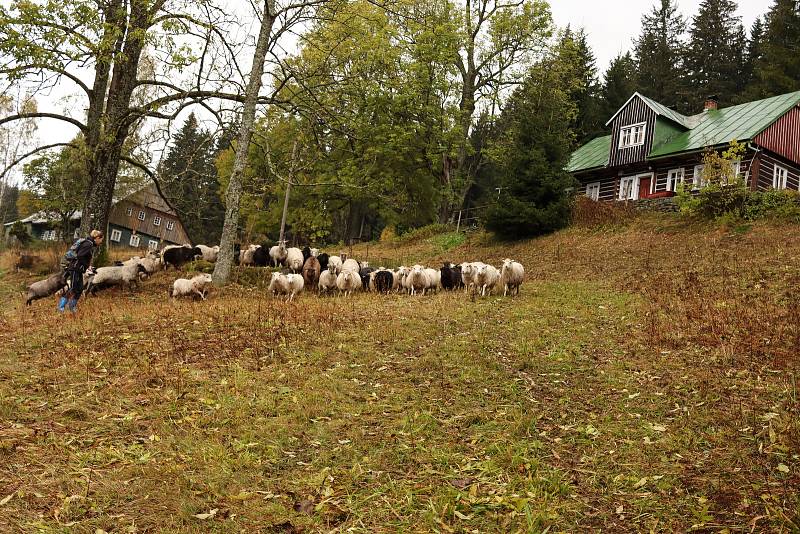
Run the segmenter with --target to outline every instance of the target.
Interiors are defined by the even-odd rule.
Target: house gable
[[[796,164],[800,164],[800,121],[800,106],[795,106],[753,139],[756,144],[781,156]]]
[[[615,115],[610,122],[612,130],[608,166],[613,167],[621,166],[644,161],[651,150],[657,114],[637,93]],[[632,146],[624,146],[626,138],[623,129],[630,127],[643,127],[643,143],[636,143]]]

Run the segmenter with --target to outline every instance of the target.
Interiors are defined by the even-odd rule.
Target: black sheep
[[[320,264],[320,272],[325,271],[328,267],[329,255],[326,253],[320,253],[317,258]]]
[[[303,259],[303,263],[305,266],[305,263],[311,255],[311,249],[307,246],[306,246],[302,249]]]
[[[393,276],[392,272],[388,271],[380,271],[375,274],[375,279],[374,279],[376,291],[380,293],[388,293],[391,291],[393,284]]]
[[[253,253],[253,261],[256,266],[266,267],[270,263],[269,250],[270,247],[265,244],[257,248]]]
[[[162,258],[165,270],[170,266],[173,266],[176,270],[181,268],[183,264],[193,261],[196,256],[202,256],[202,251],[197,247],[182,246],[167,249],[163,251]]]
[[[441,285],[446,290],[452,290],[457,289],[462,286],[461,273],[460,266],[455,266],[451,263],[445,262],[440,270],[441,276]]]

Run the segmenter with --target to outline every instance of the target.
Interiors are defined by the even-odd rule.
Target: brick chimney
[[[718,110],[718,99],[717,95],[711,95],[705,100],[704,107],[704,111],[714,110]]]

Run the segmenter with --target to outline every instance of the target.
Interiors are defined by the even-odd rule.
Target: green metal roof
[[[687,117],[657,102],[638,93],[635,93],[652,109],[659,115],[664,116],[686,128],[690,128],[689,122]]]
[[[654,145],[647,159],[688,151],[700,150],[708,146],[716,146],[726,144],[733,140],[744,141],[751,140],[788,111],[800,102],[800,91],[717,110],[711,110],[686,118],[691,129],[678,135],[659,146]]]
[[[567,166],[567,172],[573,172],[598,168],[605,167],[608,163],[610,153],[611,135],[596,138],[577,149],[571,156],[570,160]]]

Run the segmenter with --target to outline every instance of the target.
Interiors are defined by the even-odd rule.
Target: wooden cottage
[[[582,192],[594,200],[632,200],[673,196],[679,184],[689,184],[694,190],[702,187],[703,152],[708,148],[724,149],[734,140],[746,144],[746,153],[734,165],[734,170],[753,190],[780,189],[800,190],[800,91],[717,110],[716,100],[712,98],[706,101],[703,113],[691,116],[685,116],[638,93],[634,94],[605,125],[611,127],[611,134],[588,142],[573,153],[567,168],[580,182]]]
[[[163,245],[189,243],[189,238],[176,213],[161,196],[153,183],[121,199],[114,199],[109,217],[106,239],[109,246],[124,246],[138,248],[156,249]],[[61,240],[56,217],[50,216],[46,213],[40,212],[21,220],[33,237],[44,240]],[[77,211],[72,217],[71,222],[75,225],[70,230],[77,238],[77,229],[80,224],[81,212]],[[4,224],[7,236],[13,222]]]

